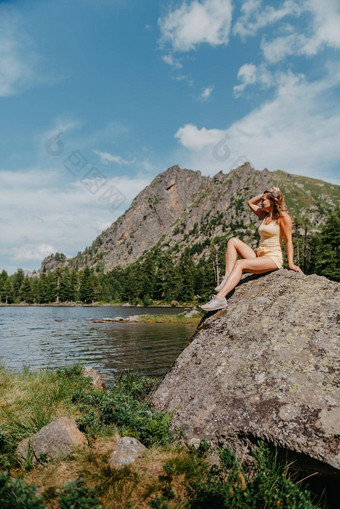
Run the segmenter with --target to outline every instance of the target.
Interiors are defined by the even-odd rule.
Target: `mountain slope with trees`
[[[77,270],[83,269],[87,266],[108,272],[115,268],[128,266],[147,254],[155,245],[165,253],[169,253],[173,262],[178,262],[184,253],[189,253],[194,262],[208,258],[212,240],[225,244],[227,238],[236,235],[254,247],[258,243],[257,229],[259,224],[257,219],[247,206],[246,201],[273,185],[279,186],[282,190],[298,236],[297,262],[301,261],[300,244],[302,239],[302,251],[307,252],[311,234],[318,232],[329,214],[340,205],[340,186],[319,180],[287,173],[280,170],[271,172],[266,169],[259,171],[251,167],[250,163],[246,163],[226,174],[221,171],[213,177],[202,176],[200,172],[173,166],[160,174],[134,198],[129,209],[106,230],[99,235],[92,244],[72,259],[68,259],[61,253],[49,256],[43,261],[40,272],[49,272],[59,266]]]

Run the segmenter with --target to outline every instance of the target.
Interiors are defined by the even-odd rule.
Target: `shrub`
[[[85,483],[83,478],[79,477],[77,480],[66,482],[62,489],[56,490],[56,492],[58,495],[58,500],[60,509],[101,509],[102,505],[96,489],[89,488]]]
[[[35,495],[35,484],[28,484],[18,477],[14,478],[10,476],[8,471],[0,473],[0,505],[1,509],[47,509],[42,500]]]

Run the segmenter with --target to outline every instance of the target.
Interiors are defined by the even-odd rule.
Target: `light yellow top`
[[[270,251],[276,250],[281,253],[282,234],[281,229],[277,221],[278,220],[272,220],[271,223],[267,224],[262,223],[258,229],[260,236],[260,241],[259,246],[262,246],[266,248],[270,248]]]

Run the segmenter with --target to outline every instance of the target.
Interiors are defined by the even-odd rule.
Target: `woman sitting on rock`
[[[256,215],[263,220],[258,230],[260,234],[260,241],[256,252],[244,242],[239,239],[234,237],[229,240],[227,246],[225,260],[226,258],[225,274],[220,285],[215,288],[218,293],[206,304],[200,307],[204,310],[209,311],[223,309],[228,305],[225,296],[236,286],[240,280],[243,272],[248,272],[256,274],[265,273],[282,268],[283,260],[281,246],[283,236],[285,240],[289,268],[299,273],[303,274],[302,270],[297,266],[293,262],[292,224],[291,219],[286,209],[283,195],[278,187],[273,187],[263,193],[253,198],[247,202],[249,206]],[[242,258],[237,260],[238,253]],[[261,207],[257,205],[261,201]]]

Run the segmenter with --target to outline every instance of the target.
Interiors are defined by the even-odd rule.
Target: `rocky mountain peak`
[[[100,264],[106,272],[118,266],[124,267],[134,262],[156,245],[168,252],[174,251],[173,256],[175,260],[187,247],[195,252],[194,258],[206,257],[210,242],[208,238],[223,237],[237,235],[255,247],[257,240],[254,234],[256,221],[253,214],[247,206],[246,201],[273,185],[283,188],[287,204],[292,213],[306,214],[315,225],[321,224],[325,216],[325,210],[336,207],[340,202],[339,186],[312,179],[289,174],[280,170],[272,172],[267,169],[260,171],[253,168],[248,161],[240,166],[227,173],[221,170],[212,177],[202,175],[201,171],[180,168],[177,164],[170,167],[156,176],[133,200],[129,208],[85,250],[74,258],[62,263],[77,269],[83,268],[86,264],[92,267]],[[44,261],[40,270],[52,270],[58,265],[52,256]],[[201,250],[201,244],[206,246]]]

